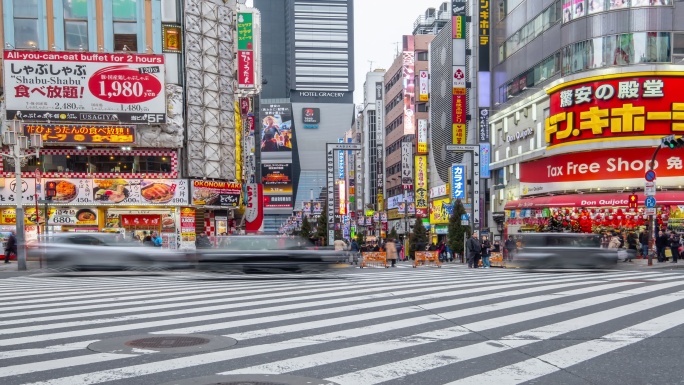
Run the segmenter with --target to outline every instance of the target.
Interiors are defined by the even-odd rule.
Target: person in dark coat
[[[665,248],[669,246],[669,238],[663,231],[659,231],[659,234],[655,241],[656,245],[658,262],[665,262],[667,259],[665,255]]]
[[[673,258],[671,263],[678,263],[679,253],[680,239],[678,235],[673,231],[672,231],[670,236],[668,245],[669,245],[672,254],[672,258]]]
[[[517,245],[511,234],[505,242],[504,247],[505,250],[507,255],[506,256],[507,260],[511,261],[513,260],[513,256],[517,248]]]
[[[624,260],[624,262],[633,262],[632,260],[635,256],[636,258],[637,250],[637,243],[638,239],[636,234],[632,231],[630,231],[627,236],[627,256]]]
[[[14,230],[10,234],[6,243],[5,250],[5,259],[4,263],[10,263],[10,255],[12,254],[17,255],[17,242]]]
[[[473,233],[471,238],[468,239],[466,247],[468,252],[467,261],[469,268],[478,268],[478,265],[482,250],[480,241],[477,233]]]
[[[639,242],[641,246],[641,252],[642,258],[646,258],[648,257],[649,249],[649,234],[647,230],[643,228],[639,235]]]

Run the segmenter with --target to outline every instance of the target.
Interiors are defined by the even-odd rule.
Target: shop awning
[[[511,210],[531,208],[573,207],[628,206],[628,199],[631,193],[625,192],[624,193],[576,194],[534,197],[516,200],[507,202],[505,206],[505,210]],[[662,191],[656,193],[655,197],[658,205],[684,205],[684,191]],[[640,206],[643,206],[645,197],[643,191],[635,193],[638,197]]]

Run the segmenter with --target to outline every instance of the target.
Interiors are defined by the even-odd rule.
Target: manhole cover
[[[168,337],[150,337],[126,342],[125,345],[137,348],[148,349],[171,348],[180,348],[201,345],[210,342],[210,340],[206,338],[178,336],[170,336]]]
[[[92,343],[88,346],[88,350],[105,353],[126,354],[150,354],[154,353],[173,354],[178,354],[193,353],[225,349],[236,344],[237,340],[228,337],[198,334],[186,335],[154,335],[147,334],[143,335],[138,335],[118,337]]]
[[[243,375],[218,375],[180,380],[169,382],[161,385],[339,385],[333,382],[319,379],[304,377],[285,375],[251,374],[245,374]]]

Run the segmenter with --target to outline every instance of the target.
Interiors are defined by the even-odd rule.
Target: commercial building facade
[[[230,232],[228,218],[240,205],[241,183],[237,168],[236,123],[234,113],[234,47],[231,35],[235,28],[235,4],[209,0],[178,1],[174,0],[137,1],[133,0],[56,0],[21,2],[6,0],[1,3],[3,15],[0,28],[0,44],[4,45],[2,125],[4,131],[13,128],[24,134],[41,134],[44,144],[39,157],[21,163],[26,218],[15,218],[12,206],[18,190],[13,181],[14,160],[5,156],[0,175],[0,226],[7,232],[18,219],[25,222],[29,239],[41,231],[121,231],[130,238],[154,231],[160,232],[167,248],[193,248],[196,231],[211,231],[217,224],[205,220],[203,213],[217,211],[224,219],[222,232]],[[47,214],[36,202],[44,197],[40,187],[53,182],[57,189]]]
[[[271,163],[289,164],[291,189],[278,197],[284,201],[265,207],[265,231],[276,231],[292,214],[293,210],[301,210],[305,207],[318,207],[310,203],[312,199],[320,204],[325,201],[326,165],[325,143],[337,143],[352,124],[355,112],[353,101],[354,81],[353,64],[353,2],[349,0],[328,0],[308,1],[286,0],[255,0],[254,5],[261,13],[263,28],[263,76],[265,83],[259,100],[260,108],[261,147],[258,158],[262,170]],[[264,148],[264,135],[269,124],[264,120],[271,115],[276,125],[285,124],[291,145],[278,145],[269,149]],[[291,123],[278,116],[278,108],[288,109],[291,114]],[[273,139],[269,133],[265,141]],[[264,176],[263,171],[260,177],[263,183]]]
[[[668,149],[661,149],[656,159],[656,192],[649,192],[657,201],[656,208],[645,209],[644,177],[655,149],[662,137],[679,132],[679,105],[675,100],[681,76],[681,49],[684,37],[677,22],[684,13],[683,3],[668,1],[623,2],[609,1],[545,1],[515,1],[506,1],[504,7],[492,7],[492,98],[495,106],[490,121],[492,152],[492,219],[497,222],[501,233],[514,234],[527,231],[555,231],[598,232],[606,230],[632,230],[648,224],[648,215],[654,215],[659,226],[681,231],[682,214],[679,207],[684,200],[681,184],[681,155]]]

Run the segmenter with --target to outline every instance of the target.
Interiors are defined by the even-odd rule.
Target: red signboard
[[[629,203],[629,194],[607,194],[578,194],[536,197],[517,200],[507,202],[505,206],[505,210],[545,208],[578,207],[598,207],[607,206],[616,207],[621,206],[627,208]],[[655,197],[659,206],[665,206],[678,205],[684,202],[684,191],[668,191],[664,192],[657,192]],[[643,205],[646,197],[642,195],[638,195],[638,204]]]
[[[529,162],[521,163],[520,170],[521,196],[540,194],[558,191],[573,191],[577,189],[637,188],[642,188],[644,175],[649,168],[652,152],[652,148],[625,148],[599,151],[593,151],[589,153],[570,153],[542,158]],[[684,172],[684,155],[678,152],[662,150],[657,155],[654,169],[658,174],[658,184],[664,186],[676,186],[681,185],[683,180],[681,176]]]
[[[466,95],[453,95],[453,118],[452,123],[457,124],[466,124]]]
[[[121,222],[124,227],[147,226],[159,226],[161,223],[161,215],[157,214],[121,214]]]
[[[592,82],[576,83],[572,82],[552,89],[550,95],[550,115],[546,120],[546,140],[550,147],[571,143],[604,141],[609,140],[641,139],[672,134],[684,133],[684,104],[679,95],[684,86],[684,77],[642,74],[632,74],[641,76],[631,76],[619,75],[611,79],[599,78]]]
[[[254,85],[254,60],[252,51],[238,51],[238,84],[240,88],[253,87]]]

